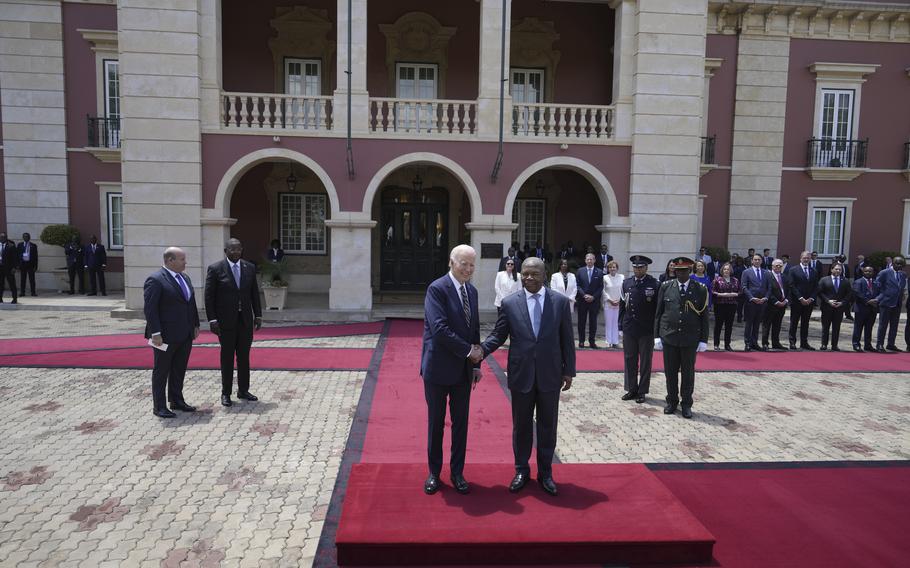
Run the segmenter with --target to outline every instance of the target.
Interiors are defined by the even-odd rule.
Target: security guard
[[[638,403],[645,402],[650,383],[654,342],[654,324],[659,286],[658,281],[647,272],[651,259],[642,255],[635,255],[629,258],[633,269],[633,278],[628,278],[623,281],[619,316],[619,329],[623,334],[624,366],[624,388],[627,392],[621,398],[626,401],[634,399]]]
[[[692,415],[696,353],[707,349],[708,329],[708,291],[706,286],[689,278],[694,261],[684,256],[673,259],[676,278],[664,282],[659,289],[655,319],[655,347],[663,350],[664,363],[667,386],[667,403],[664,414],[674,414],[680,401],[680,389],[681,393],[682,417],[689,419]],[[681,372],[682,377],[681,388],[677,380]]]

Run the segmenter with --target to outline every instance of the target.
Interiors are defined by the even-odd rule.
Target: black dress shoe
[[[221,395],[221,404],[226,407],[231,407],[233,404],[232,399],[231,401],[230,395],[223,395],[225,394]]]
[[[579,348],[584,348],[584,342],[579,342],[578,347]]]
[[[545,492],[552,496],[557,496],[558,492],[556,484],[551,476],[546,476],[538,479],[538,483]]]
[[[808,344],[802,344],[800,349],[804,349],[808,351],[816,351],[816,349],[810,345]]]
[[[670,404],[668,403],[663,410],[664,414],[670,415],[675,413],[677,406],[676,404]]]
[[[792,340],[789,344],[789,349],[792,350],[796,350],[797,348],[797,344],[793,341]]]
[[[859,344],[855,343],[854,345],[853,343],[853,350],[857,352],[863,352],[863,350]]]
[[[596,343],[592,342],[590,342],[590,347],[593,349],[599,349],[599,347]]]
[[[871,345],[867,345],[863,347],[865,351],[875,351],[875,348]]]
[[[646,400],[646,395],[644,394],[639,394],[637,398],[636,399],[636,403],[638,403],[640,404],[645,402]]]
[[[171,402],[170,406],[172,410],[178,410],[188,412],[196,412],[196,407],[189,405],[183,401],[179,402]]]
[[[755,350],[762,352],[767,352],[768,350],[768,349],[767,345],[766,345],[759,347],[760,346],[755,346]]]
[[[510,483],[509,488],[510,493],[516,493],[522,490],[525,486],[528,480],[528,474],[522,473],[517,473],[514,477]]]
[[[846,315],[845,318],[848,321],[854,321],[854,318],[852,316],[848,315]]]
[[[11,304],[18,304],[18,302],[16,298],[14,298],[13,300],[12,298]]]
[[[820,348],[820,351],[827,351],[828,349],[827,345],[822,344]]]
[[[242,399],[250,401],[257,401],[258,399],[257,397],[252,394],[248,391],[244,392],[238,392],[237,397],[240,399]]]
[[[469,491],[469,485],[463,476],[459,474],[460,475],[452,475],[450,479],[455,490],[460,494],[467,494]]]
[[[627,393],[623,395],[622,394],[621,400],[626,401],[634,399],[638,396],[637,392],[631,392],[631,391]]]
[[[874,350],[875,352],[880,353],[887,353],[887,352],[883,347],[879,345]]]
[[[731,345],[726,345],[724,349],[724,350],[728,352],[732,352],[734,351]]]
[[[439,488],[439,477],[431,473],[426,480],[424,484],[424,492],[429,495],[431,495],[437,492]]]
[[[682,407],[682,414],[683,418],[687,419],[691,419],[693,416],[693,414],[690,407]]]
[[[838,346],[834,345],[831,347],[831,351],[834,352],[839,352],[840,350]]]
[[[750,352],[754,349],[749,345],[746,345],[744,349],[745,352]]]
[[[902,351],[897,347],[894,345],[890,345],[886,347],[886,348],[887,351],[898,352]],[[15,303],[15,299],[14,302],[12,303]]]
[[[163,418],[173,418],[177,415],[166,408],[162,408],[153,410],[153,415]]]
[[[773,349],[782,350],[786,350],[788,349],[781,344],[779,342],[778,344],[774,344],[772,345]]]

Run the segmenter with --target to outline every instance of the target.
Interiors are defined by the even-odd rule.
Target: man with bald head
[[[163,256],[163,267],[149,276],[144,283],[144,310],[146,321],[145,337],[150,339],[153,345],[154,363],[152,378],[153,414],[162,418],[172,418],[176,416],[166,405],[165,400],[170,402],[171,409],[192,412],[196,409],[186,403],[183,397],[183,382],[193,342],[199,334],[199,321],[193,286],[189,278],[184,272],[187,263],[185,252],[176,246],[165,249]]]
[[[243,248],[239,239],[231,238],[224,245],[225,258],[208,266],[205,287],[205,308],[211,331],[218,336],[221,347],[220,363],[222,382],[221,404],[227,408],[233,405],[231,398],[235,355],[237,368],[238,398],[250,401],[259,400],[249,391],[250,377],[250,353],[254,329],[261,329],[262,317],[259,287],[255,277],[256,268],[252,263],[242,259]]]

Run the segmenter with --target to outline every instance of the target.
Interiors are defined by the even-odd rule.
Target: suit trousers
[[[853,344],[860,344],[861,335],[863,348],[872,348],[872,332],[878,314],[877,310],[857,304],[856,308],[854,323],[854,329],[852,339]]]
[[[26,280],[28,279],[31,296],[36,294],[35,279],[36,266],[32,263],[20,265],[20,295],[24,296],[26,292]]]
[[[796,331],[799,327],[800,346],[808,344],[808,334],[810,317],[814,308],[814,305],[805,306],[797,300],[793,303],[791,303],[790,314],[789,341],[796,344]]]
[[[542,392],[538,389],[537,381],[528,393],[522,393],[515,390],[510,391],[511,396],[513,431],[513,449],[516,473],[530,474],[529,461],[533,444],[535,415],[536,410],[537,467],[539,478],[549,477],[552,473],[552,462],[556,447],[559,399],[560,391]]]
[[[453,385],[440,385],[424,381],[425,397],[428,409],[428,464],[430,473],[439,476],[442,468],[443,460],[442,448],[446,413],[446,404],[448,403],[452,427],[451,444],[450,471],[452,475],[461,475],[464,471],[470,400],[472,382],[466,378],[463,382]]]
[[[879,306],[879,322],[877,338],[877,347],[888,346],[894,346],[895,343],[901,308],[900,304],[892,308]],[[885,343],[886,334],[887,332],[887,343]]]
[[[782,325],[782,321],[786,311],[786,307],[777,307],[773,305],[768,305],[765,311],[762,326],[762,345],[765,346],[769,345],[769,334],[770,336],[770,342],[771,346],[780,345],[780,334]]]
[[[2,301],[5,285],[9,286],[13,300],[17,300],[18,297],[14,274],[12,268],[0,267],[0,301]]]
[[[582,299],[576,303],[578,314],[578,342],[584,342],[585,336],[585,322],[588,321],[588,339],[590,344],[594,344],[597,330],[597,323],[598,317],[601,307],[599,299],[595,298],[591,303],[586,302]]]
[[[88,268],[88,274],[91,294],[97,294],[100,289],[101,294],[106,294],[105,277],[103,268]]]
[[[715,346],[719,346],[720,342],[720,334],[722,327],[724,332],[724,346],[730,346],[732,337],[732,330],[737,308],[736,304],[716,303],[714,306],[715,315],[714,336],[714,342]]]
[[[237,327],[226,329],[222,328],[219,340],[221,346],[220,355],[220,362],[222,382],[222,395],[231,395],[233,382],[234,360],[236,355],[238,393],[244,393],[249,391],[250,377],[250,351],[253,338],[253,327],[243,325],[242,318],[238,317]]]
[[[758,342],[761,322],[763,321],[766,304],[757,304],[747,300],[744,309],[744,317],[745,321],[744,332],[744,339],[746,348],[758,346]]]
[[[695,372],[695,366],[697,346],[676,346],[663,343],[663,353],[667,391],[667,402],[674,405],[679,404],[681,394],[681,403],[684,408],[690,408],[693,403]],[[678,380],[681,374],[681,386]]]
[[[85,294],[84,279],[84,267],[80,265],[76,265],[68,267],[69,285],[69,290],[71,294],[75,293],[75,285],[78,281],[78,294]]]
[[[170,343],[166,352],[158,349],[153,349],[154,361],[152,376],[152,389],[154,409],[157,410],[166,408],[166,401],[172,402],[184,402],[182,389],[188,361],[192,347],[192,337],[188,337],[185,341],[178,343]],[[165,387],[167,387],[167,395],[165,398]]]
[[[822,345],[827,346],[830,338],[832,347],[837,347],[839,339],[841,325],[844,315],[844,307],[836,308],[823,306],[821,314],[822,318]]]
[[[624,362],[624,389],[628,392],[635,392],[641,394],[647,394],[649,390],[652,368],[652,361],[654,342],[654,335],[646,335],[638,336],[631,334],[625,334],[623,340]]]

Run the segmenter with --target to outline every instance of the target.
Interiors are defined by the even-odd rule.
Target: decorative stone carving
[[[286,58],[317,59],[321,61],[321,95],[330,94],[335,83],[335,58],[336,42],[327,38],[334,25],[328,18],[328,10],[318,10],[303,6],[296,6],[292,8],[284,7],[276,7],[276,17],[270,21],[271,27],[275,30],[277,35],[269,40],[269,46],[273,55],[275,76],[275,93],[285,93],[284,76],[284,63]]]
[[[386,62],[390,81],[389,85],[393,96],[396,83],[396,63],[401,62],[436,64],[438,68],[437,98],[444,98],[448,63],[447,47],[451,38],[457,31],[456,27],[443,26],[431,15],[421,12],[410,12],[402,16],[393,24],[380,24],[379,28],[386,38]]]
[[[555,74],[561,55],[559,51],[553,49],[553,44],[560,39],[560,35],[556,32],[554,23],[542,21],[537,18],[529,17],[519,22],[513,22],[511,30],[510,45],[510,67],[544,69],[544,102],[553,102],[555,92]]]

